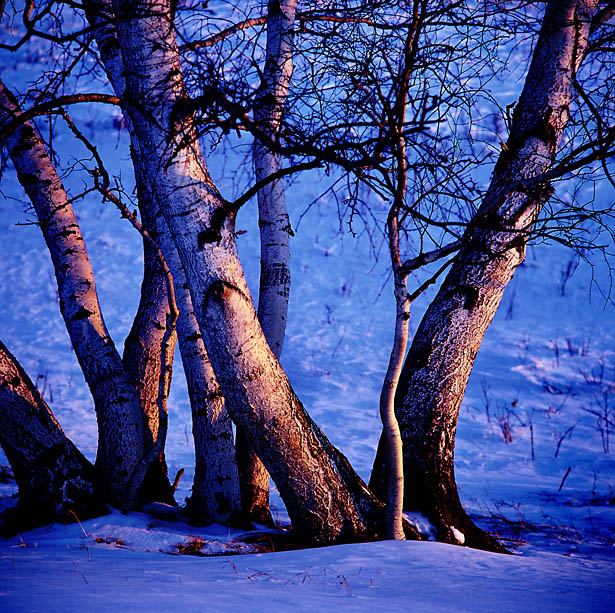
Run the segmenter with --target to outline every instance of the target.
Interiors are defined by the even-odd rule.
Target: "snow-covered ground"
[[[149,529],[146,515],[114,515],[83,523],[87,536],[75,525],[36,530],[0,548],[0,606],[3,611],[246,611],[368,611],[459,612],[612,611],[615,594],[612,561],[567,557],[537,550],[532,555],[505,556],[436,543],[394,541],[242,556],[204,557],[168,555],[182,535],[202,533],[163,523]],[[228,535],[213,530],[205,538],[226,539]],[[111,544],[97,543],[95,539],[108,540]]]

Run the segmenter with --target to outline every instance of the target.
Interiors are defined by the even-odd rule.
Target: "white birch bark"
[[[403,500],[404,494],[403,445],[400,428],[395,412],[395,396],[399,383],[408,340],[411,298],[408,294],[407,279],[409,273],[402,264],[400,250],[400,215],[405,203],[408,175],[407,149],[404,134],[411,76],[414,71],[423,14],[426,4],[415,0],[413,7],[413,18],[408,26],[404,46],[403,61],[398,77],[394,81],[395,103],[392,109],[390,131],[395,161],[395,187],[392,204],[387,219],[387,230],[391,268],[393,273],[396,310],[394,340],[380,396],[380,413],[387,457],[386,511],[385,518],[385,537],[398,540],[405,539],[403,527]]]
[[[76,518],[83,520],[105,512],[105,508],[94,492],[94,468],[66,436],[47,405],[30,379],[7,348],[0,341],[0,443],[11,465],[19,490],[19,500],[17,511],[9,521],[14,529],[25,529],[55,521],[75,522]]]
[[[285,197],[284,179],[277,179],[261,189],[257,193],[261,250],[260,261],[261,271],[257,314],[265,337],[275,356],[279,359],[282,351],[286,327],[290,284],[290,237],[292,232]],[[255,121],[269,138],[276,141],[293,70],[293,30],[297,4],[296,0],[284,0],[268,3],[266,48],[262,82],[255,100]],[[269,508],[269,474],[254,451],[240,427],[236,441],[243,509],[255,523],[272,524]],[[256,182],[261,181],[281,169],[283,164],[281,156],[271,150],[257,138],[253,146],[253,159]]]
[[[99,430],[99,443],[96,461],[97,482],[108,501],[121,508],[133,508],[136,504],[138,487],[130,483],[133,473],[142,456],[142,421],[137,394],[132,384],[127,378],[120,358],[104,324],[98,301],[93,273],[79,225],[60,179],[53,166],[43,143],[31,124],[27,121],[5,138],[3,144],[7,149],[17,171],[19,180],[32,202],[53,262],[57,280],[61,311],[74,349],[94,400]],[[0,126],[5,125],[20,114],[15,98],[0,80]]]
[[[524,87],[514,112],[510,136],[495,168],[489,188],[481,207],[466,234],[462,248],[436,297],[427,310],[415,335],[404,366],[397,398],[397,412],[404,442],[405,509],[423,511],[437,528],[439,540],[457,543],[451,525],[465,534],[465,545],[500,550],[499,545],[475,526],[466,515],[459,500],[454,475],[454,442],[459,409],[474,360],[484,335],[496,312],[505,288],[524,258],[529,232],[550,192],[550,185],[542,183],[526,189],[522,183],[540,176],[552,167],[569,114],[574,92],[572,77],[581,64],[586,49],[591,19],[599,4],[596,0],[549,1]],[[385,453],[381,444],[370,485],[376,492],[382,491],[385,481]]]
[[[192,521],[199,524],[218,522],[226,523],[240,513],[238,473],[231,421],[225,406],[225,401],[208,356],[194,311],[184,271],[174,243],[169,233],[166,222],[160,213],[144,172],[141,152],[133,130],[130,130],[137,185],[142,194],[139,198],[140,206],[150,220],[150,229],[161,249],[172,273],[179,316],[177,323],[177,333],[191,405],[195,451],[195,474],[192,494],[189,500],[188,511]],[[110,0],[95,0],[89,4],[87,15],[91,24],[99,26],[95,32],[96,41],[110,82],[117,96],[123,98],[125,87],[122,59],[114,23],[110,18],[114,11]],[[130,126],[130,116],[125,114],[126,120]]]
[[[261,269],[258,308],[258,316],[265,336],[274,354],[279,359],[282,350],[285,333],[290,287],[290,249],[289,240],[292,232],[285,197],[284,178],[270,183],[258,192],[259,223],[261,244]],[[255,120],[264,133],[276,141],[285,105],[293,69],[293,32],[297,0],[283,0],[268,3],[266,56],[262,82],[255,100]],[[256,181],[261,181],[282,168],[282,157],[255,138],[253,156]]]
[[[379,509],[376,501],[354,473],[341,470],[343,462],[303,409],[262,333],[237,254],[233,230],[234,220],[227,215],[219,195],[208,174],[196,140],[189,115],[182,117],[181,110],[186,99],[169,4],[161,0],[126,2],[119,0],[113,3],[118,19],[118,36],[123,56],[126,78],[126,94],[135,133],[142,151],[149,179],[177,246],[190,288],[193,304],[209,356],[235,422],[245,428],[252,444],[277,484],[295,528],[306,539],[319,543],[363,537],[370,533],[369,515]]]
[[[156,210],[157,240],[173,273],[178,308],[180,312],[177,326],[180,349],[191,405],[195,451],[195,474],[191,497],[188,501],[188,512],[192,522],[197,524],[224,523],[238,521],[241,510],[239,483],[231,419],[225,405],[225,400],[207,353],[193,307],[188,285],[182,265],[162,214]]]
[[[385,441],[387,453],[387,469],[386,506],[384,536],[390,539],[401,540],[405,538],[402,521],[403,515],[404,482],[403,459],[403,448],[400,428],[395,413],[395,397],[401,373],[408,340],[410,313],[410,303],[407,290],[407,277],[397,269],[394,272],[396,313],[393,345],[379,400],[380,415],[383,426],[383,437]]]

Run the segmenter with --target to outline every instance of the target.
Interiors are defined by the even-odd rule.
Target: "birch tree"
[[[234,235],[234,212],[226,207],[208,173],[195,138],[186,138],[195,129],[189,114],[177,116],[177,108],[186,97],[173,26],[171,8],[166,2],[114,3],[119,40],[126,72],[126,97],[135,134],[146,161],[146,171],[181,257],[205,345],[234,421],[245,430],[252,445],[276,482],[295,528],[311,542],[323,543],[360,538],[378,530],[380,506],[340,453],[334,449],[302,407],[266,340],[260,327],[237,254]],[[312,476],[307,483],[304,475]]]
[[[112,464],[111,475],[95,483],[106,499],[129,508],[137,503],[146,457],[154,461],[153,475],[163,473],[165,402],[170,362],[171,333],[172,293],[179,307],[178,336],[192,406],[197,472],[188,508],[194,522],[233,521],[243,513],[267,521],[266,472],[241,500],[231,418],[277,484],[299,539],[317,544],[385,537],[418,536],[401,518],[398,419],[403,443],[404,509],[422,511],[437,527],[439,540],[456,543],[461,532],[466,544],[502,551],[497,541],[473,525],[461,507],[454,478],[454,439],[459,406],[479,344],[531,237],[544,233],[553,180],[612,155],[614,130],[579,82],[579,68],[588,54],[612,42],[600,29],[614,16],[612,4],[586,0],[548,3],[528,74],[489,186],[478,208],[473,209],[478,187],[472,178],[485,156],[449,117],[467,118],[491,76],[496,51],[490,49],[487,5],[440,2],[319,3],[300,11],[293,0],[269,3],[267,12],[231,24],[198,41],[198,6],[180,6],[168,0],[95,0],[85,4],[87,23],[80,32],[53,35],[54,46],[92,35],[114,94],[55,95],[22,113],[5,88],[0,111],[3,140],[42,219],[52,219],[59,236],[42,224],[51,252],[61,252],[56,267],[65,320],[96,403],[102,437],[96,469]],[[282,182],[285,175],[320,166],[348,191],[353,224],[361,214],[361,189],[366,188],[364,199],[388,203],[382,231],[387,235],[396,304],[395,341],[380,403],[391,451],[399,467],[393,471],[382,438],[369,489],[305,411],[279,362],[289,287],[287,240],[290,232]],[[85,99],[120,104],[129,136],[141,220],[150,238],[141,303],[122,361],[108,338],[93,288],[93,278],[71,208],[40,137],[28,119]],[[256,180],[238,199],[226,199],[211,177],[201,146],[204,133],[223,139],[230,132],[249,133]],[[257,311],[248,288],[236,246],[235,217],[239,207],[256,195],[259,200],[262,236],[261,292]],[[411,302],[453,265],[416,333],[401,373]],[[23,37],[9,47],[17,49],[43,34],[30,6]],[[266,26],[267,42],[261,74],[252,59],[259,40],[250,28]],[[412,292],[408,276],[419,267],[436,263],[439,268]],[[93,183],[107,201],[116,198],[99,162]],[[577,102],[595,118],[569,137]],[[67,259],[79,247],[79,276],[64,280]],[[103,365],[119,382],[111,389],[98,386],[97,368]],[[189,53],[232,40],[224,51],[196,57]],[[113,390],[122,383],[126,392],[114,405]],[[56,242],[63,229],[75,245]],[[191,17],[178,26],[175,17],[183,11]],[[79,6],[57,9],[81,15]],[[85,288],[81,295],[69,289],[76,284]],[[76,326],[95,322],[94,331]],[[161,266],[152,257],[159,247]]]
[[[290,238],[292,231],[286,203],[284,179],[279,178],[265,185],[257,194],[261,251],[260,258],[261,267],[257,314],[265,337],[276,358],[280,359],[285,334],[290,288]],[[255,99],[255,121],[270,141],[276,142],[292,73],[293,61],[293,33],[297,0],[284,0],[278,3],[270,2],[267,10],[265,59],[261,83]],[[239,427],[236,443],[238,454],[240,481],[243,509],[254,522],[265,524],[273,524],[269,507],[269,474],[249,443],[243,431]],[[255,177],[257,184],[283,169],[283,157],[256,138],[253,147],[253,158]]]
[[[80,228],[60,179],[38,134],[30,123],[26,122],[6,137],[4,143],[16,168],[21,182],[32,201],[54,264],[60,299],[60,308],[76,354],[95,402],[100,436],[96,465],[98,481],[109,500],[124,508],[136,505],[138,496],[138,484],[131,483],[131,479],[143,455],[142,416],[136,391],[128,380],[120,358],[109,336],[100,311],[93,273]],[[5,126],[20,113],[16,100],[0,81],[0,123]]]
[[[131,141],[140,212],[162,250],[172,272],[179,315],[177,325],[179,343],[191,405],[195,454],[195,473],[192,494],[189,500],[188,512],[193,522],[201,524],[213,521],[228,522],[233,516],[236,522],[242,513],[239,496],[238,470],[231,423],[225,405],[224,399],[208,356],[194,311],[183,268],[145,171],[142,151],[136,138],[132,137]],[[94,0],[87,5],[86,15],[92,27],[107,77],[117,96],[121,99],[125,94],[124,66],[116,33],[113,8],[109,0]],[[125,120],[130,123],[130,116],[124,113]]]
[[[499,549],[497,543],[473,524],[461,506],[454,476],[454,442],[459,409],[475,357],[487,328],[496,312],[505,288],[525,256],[525,248],[543,206],[552,194],[549,172],[553,169],[575,97],[574,81],[587,52],[592,20],[597,14],[598,4],[595,0],[573,0],[564,2],[554,1],[548,3],[523,90],[515,107],[510,133],[495,167],[488,190],[479,209],[466,230],[462,246],[437,295],[427,310],[415,335],[402,372],[397,407],[404,445],[404,467],[406,478],[404,508],[421,510],[437,528],[439,541],[457,542],[454,528],[465,536],[465,544],[476,547]],[[382,492],[385,457],[381,445],[370,484],[375,491]]]

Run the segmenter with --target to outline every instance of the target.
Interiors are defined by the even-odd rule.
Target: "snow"
[[[0,611],[212,610],[267,611],[291,610],[476,611],[613,611],[615,603],[615,309],[608,295],[611,280],[606,266],[594,258],[593,268],[559,245],[540,245],[529,248],[527,259],[514,278],[479,352],[461,412],[456,441],[456,474],[464,506],[481,526],[497,533],[515,555],[504,556],[431,542],[378,542],[287,552],[236,554],[256,549],[241,541],[242,533],[220,526],[198,528],[137,513],[117,513],[78,524],[48,526],[0,542]],[[293,280],[288,327],[282,362],[299,396],[315,420],[367,480],[379,436],[378,397],[392,341],[394,306],[385,258],[374,260],[382,241],[365,233],[355,239],[335,219],[335,204],[322,198],[301,218],[308,204],[327,188],[326,180],[314,171],[292,187],[288,198],[297,235],[291,243]],[[93,405],[59,314],[53,272],[40,232],[25,211],[23,195],[10,166],[3,171],[0,205],[0,337],[40,388],[70,439],[91,459],[95,457],[97,433]],[[119,349],[127,333],[138,301],[142,260],[140,239],[114,209],[91,197],[75,204],[93,264],[105,320]],[[194,463],[190,411],[180,360],[176,360],[171,398],[167,456],[171,476],[182,466],[186,471],[177,492],[180,503],[189,495]],[[103,110],[91,119],[92,131],[111,171],[120,172],[128,187],[130,180],[126,140],[111,132],[114,117]],[[249,205],[238,216],[239,247],[252,290],[257,286],[259,269],[254,208]],[[232,158],[211,157],[211,172],[225,196],[235,188]],[[436,287],[413,306],[411,325],[415,328]],[[275,489],[272,496],[274,516],[282,525],[289,520]],[[433,527],[417,513],[407,518],[433,539]],[[11,504],[14,484],[0,485],[0,507]],[[66,181],[77,193],[82,187],[77,173]],[[565,278],[572,260],[577,268],[570,279]],[[612,198],[612,193],[598,190],[596,198]],[[199,548],[199,556],[178,553]],[[55,140],[61,150],[66,134]],[[7,68],[7,85],[14,75]]]
[[[322,611],[340,608],[346,611],[384,610],[389,611],[516,611],[610,611],[614,601],[613,564],[546,553],[529,556],[505,556],[436,543],[395,541],[232,557],[201,557],[161,554],[157,548],[171,551],[174,544],[188,535],[176,526],[160,525],[153,528],[147,516],[136,513],[125,516],[115,512],[111,516],[83,523],[86,537],[78,525],[44,528],[5,543],[0,552],[1,585],[0,608],[4,611],[94,611],[111,610]],[[113,541],[109,544],[97,542],[96,538]],[[213,537],[229,538],[214,532]]]
[[[462,546],[465,542],[465,537],[464,533],[460,531],[456,528],[454,526],[450,526],[451,531],[456,541]]]
[[[421,536],[422,540],[436,541],[437,534],[437,530],[431,523],[428,518],[424,516],[421,512],[415,511],[406,511],[402,513],[406,520],[416,528]]]

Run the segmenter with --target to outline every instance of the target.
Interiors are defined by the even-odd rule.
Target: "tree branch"
[[[596,32],[599,28],[610,20],[615,14],[615,2],[609,2],[604,8],[597,12],[592,21],[590,29],[590,35]]]
[[[47,102],[40,103],[16,116],[4,127],[0,133],[0,139],[4,139],[10,135],[19,127],[35,117],[47,114],[57,110],[64,106],[81,103],[94,102],[109,104],[118,106],[122,106],[122,101],[119,97],[106,94],[94,93],[87,93],[85,94],[76,94],[61,96]]]
[[[442,247],[438,248],[428,252],[422,253],[415,257],[404,262],[400,269],[400,273],[407,275],[423,266],[434,262],[460,249],[463,244],[463,240],[458,240]]]
[[[232,202],[228,203],[229,208],[236,212],[244,204],[253,197],[263,188],[275,181],[286,176],[299,172],[316,168],[323,165],[321,160],[316,159],[308,162],[301,163],[288,167],[283,168],[275,172],[270,174],[256,183],[241,196]]]
[[[299,23],[298,33],[306,33],[305,22],[323,21],[335,23],[347,23],[364,24],[376,28],[386,30],[395,30],[408,24],[389,24],[382,22],[377,22],[372,19],[360,17],[320,14],[314,11],[304,11],[297,14],[296,19]],[[266,15],[254,18],[250,18],[228,27],[204,39],[189,42],[179,47],[179,51],[182,53],[210,47],[240,31],[248,28],[265,24],[267,20]]]
[[[436,272],[436,273],[429,278],[411,294],[408,297],[409,303],[413,303],[418,297],[432,285],[434,284],[441,275],[446,269],[446,268],[452,264],[455,259],[454,257],[446,261]]]

